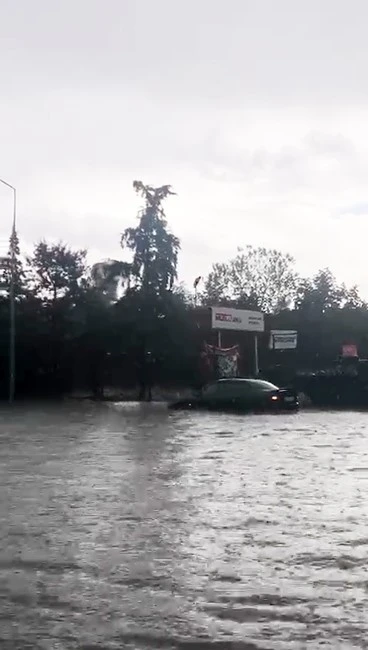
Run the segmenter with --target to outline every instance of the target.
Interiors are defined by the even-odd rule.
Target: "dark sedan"
[[[289,389],[282,389],[267,381],[254,379],[247,379],[234,378],[230,379],[221,379],[207,385],[196,395],[191,398],[182,399],[168,405],[170,409],[200,409],[220,411],[249,412],[263,412],[296,411],[299,406],[297,394]]]

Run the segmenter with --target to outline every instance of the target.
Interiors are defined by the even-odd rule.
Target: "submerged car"
[[[280,388],[266,380],[234,378],[230,379],[220,379],[207,385],[196,395],[191,398],[182,399],[168,405],[170,409],[200,409],[220,411],[249,412],[263,412],[296,411],[299,407],[298,396],[293,390]]]

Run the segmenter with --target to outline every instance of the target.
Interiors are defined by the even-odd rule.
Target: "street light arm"
[[[14,198],[13,207],[13,227],[12,229],[14,233],[16,226],[16,188],[6,181],[0,178],[0,183],[1,183],[9,188],[13,191]]]
[[[0,178],[0,183],[1,183],[5,185],[11,189],[15,192],[16,192],[16,191],[15,187],[10,184],[4,180]]]

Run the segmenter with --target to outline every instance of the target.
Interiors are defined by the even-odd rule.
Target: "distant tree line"
[[[261,310],[266,314],[266,329],[296,329],[299,334],[298,350],[280,353],[268,350],[267,332],[261,339],[261,363],[264,369],[283,364],[291,370],[332,363],[344,341],[354,341],[363,355],[368,355],[368,308],[357,288],[340,285],[328,269],[321,270],[312,278],[300,278],[292,257],[279,251],[245,246],[228,262],[215,264],[194,295],[177,282],[177,268],[181,241],[170,232],[163,207],[166,199],[173,194],[170,186],[154,187],[136,181],[133,188],[142,199],[142,206],[135,225],[122,232],[121,247],[129,253],[129,260],[106,260],[88,268],[85,250],[73,250],[64,243],[54,244],[39,240],[30,256],[23,258],[16,233],[11,237],[10,246],[15,262],[13,269],[16,301],[16,394],[21,397],[65,395],[79,389],[87,390],[96,397],[102,397],[105,386],[136,389],[141,399],[149,399],[152,382],[163,386],[198,385],[199,359],[204,341],[212,337],[204,315],[210,306],[220,305]],[[9,260],[3,260],[0,276],[0,396],[7,397],[9,354],[9,289],[11,270]],[[251,357],[249,338],[241,333],[240,342],[246,359]],[[229,345],[238,342],[234,333],[224,338]],[[244,372],[251,370],[245,362]]]

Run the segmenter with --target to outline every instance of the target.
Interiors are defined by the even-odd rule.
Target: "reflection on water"
[[[226,415],[167,412],[164,405],[65,405],[17,406],[15,413],[3,408],[0,417],[0,646],[2,650],[136,649],[157,648],[200,649],[366,648],[368,636],[368,573],[366,569],[368,545],[368,447],[366,439],[366,413],[303,412],[297,415],[239,417]]]

